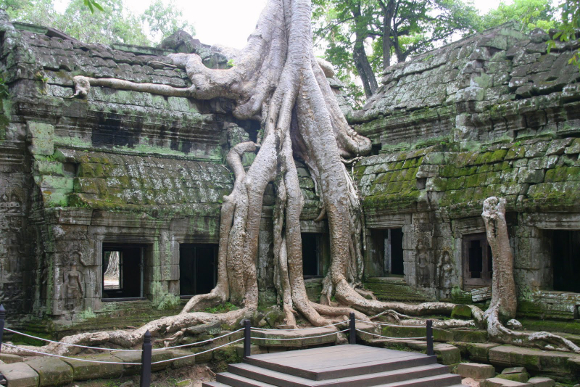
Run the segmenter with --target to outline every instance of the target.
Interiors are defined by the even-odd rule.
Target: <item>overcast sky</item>
[[[177,7],[183,10],[183,14],[191,21],[196,30],[196,38],[206,44],[219,44],[230,47],[241,48],[245,45],[246,39],[253,30],[258,19],[259,15],[267,0],[174,0]],[[126,5],[133,13],[140,14],[149,6],[152,0],[124,0]],[[475,0],[474,4],[483,12],[498,6],[500,0]],[[55,0],[60,9],[64,9],[69,0]],[[505,0],[509,4],[511,0]]]

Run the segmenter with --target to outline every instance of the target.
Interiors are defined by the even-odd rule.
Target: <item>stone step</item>
[[[455,385],[461,385],[461,378],[459,375],[447,374],[442,374],[444,375],[439,375],[416,379],[392,383],[386,384],[377,385],[376,387],[447,387]]]
[[[244,359],[246,363],[274,371],[313,380],[323,380],[341,378],[377,372],[382,372],[436,363],[435,357],[431,357],[420,354],[409,352],[391,351],[397,355],[386,358],[377,357],[378,352],[390,350],[365,347],[364,351],[356,346],[365,362],[349,364],[337,364],[337,361],[345,357],[345,346],[336,346],[335,352],[321,347],[319,352],[314,349],[300,351],[301,363],[278,362],[276,357],[269,355],[257,355]],[[305,369],[304,365],[310,362],[319,364],[320,368],[316,369]],[[322,353],[325,358],[320,358]]]
[[[228,387],[228,385],[220,382],[214,381],[210,382],[204,382],[202,383],[202,387]]]
[[[364,283],[364,287],[369,290],[373,291],[374,295],[380,300],[397,301],[410,301],[419,302],[430,301],[429,297],[422,294],[415,290],[405,283],[404,278],[394,277],[370,277]]]
[[[329,386],[346,385],[354,387],[364,387],[401,381],[424,378],[448,373],[448,367],[437,364],[431,364],[422,366],[399,369],[391,371],[371,373],[347,377],[316,381],[266,369],[248,364],[234,364],[229,366],[229,372],[241,376],[282,387],[294,387]]]
[[[237,387],[271,387],[275,385],[262,382],[254,380],[238,375],[233,374],[229,372],[222,373],[218,373],[216,377],[216,381],[224,384],[228,386]]]

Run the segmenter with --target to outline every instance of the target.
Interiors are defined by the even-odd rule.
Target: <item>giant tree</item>
[[[224,199],[221,211],[217,286],[208,294],[194,296],[180,314],[152,321],[135,330],[84,333],[63,338],[63,342],[96,344],[108,342],[123,346],[131,346],[140,342],[146,329],[157,335],[179,334],[192,325],[216,321],[231,323],[254,312],[258,305],[258,291],[256,261],[264,192],[269,183],[274,182],[277,196],[274,214],[274,254],[277,271],[276,281],[287,326],[296,326],[294,312],[300,312],[312,325],[323,326],[336,317],[343,318],[354,310],[359,319],[368,319],[364,313],[379,313],[389,310],[415,316],[443,313],[449,314],[455,305],[451,303],[434,302],[416,305],[367,299],[356,288],[362,274],[361,212],[355,186],[344,165],[343,159],[369,153],[371,142],[350,128],[341,112],[327,80],[332,71],[325,62],[316,60],[312,52],[311,13],[310,0],[269,0],[247,45],[235,60],[236,66],[223,70],[208,69],[196,54],[174,54],[167,59],[172,65],[184,68],[192,84],[187,88],[177,88],[156,84],[138,83],[112,78],[75,77],[76,97],[83,98],[93,86],[127,89],[170,96],[182,96],[200,99],[227,98],[234,102],[233,115],[239,119],[258,120],[262,126],[262,134],[257,141],[240,143],[230,150],[226,160],[236,176],[233,189]],[[303,202],[296,169],[295,158],[301,159],[309,168],[323,205],[323,210],[317,220],[327,219],[330,236],[331,265],[323,283],[321,303],[313,302],[307,298],[302,271],[300,216]],[[217,315],[194,311],[198,308],[230,301],[242,307],[237,310]],[[258,151],[250,167],[246,170],[241,162],[242,153]],[[61,353],[66,352],[71,348],[52,344],[46,349]],[[474,317],[482,323],[486,316],[476,307],[472,307]],[[450,320],[439,324],[464,325],[469,323]],[[507,233],[495,233],[507,239]],[[497,246],[507,246],[505,240]]]

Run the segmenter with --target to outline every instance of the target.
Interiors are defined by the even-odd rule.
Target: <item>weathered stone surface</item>
[[[494,367],[488,364],[470,363],[461,363],[458,365],[457,372],[458,374],[465,378],[469,377],[475,379],[484,379],[491,378],[495,376],[495,371]]]
[[[482,387],[530,387],[533,386],[529,383],[525,383],[514,381],[498,378],[491,378],[486,380],[482,383]]]
[[[39,382],[40,378],[38,373],[26,363],[14,363],[12,364],[4,364],[0,365],[0,373],[5,376],[7,380],[10,387],[35,387],[39,386]]]
[[[528,381],[529,375],[524,367],[511,367],[503,370],[500,375],[497,375],[498,378],[500,378],[520,382],[524,383]]]
[[[531,377],[527,382],[533,386],[536,387],[553,387],[555,386],[555,382],[553,379],[545,377]]]
[[[537,349],[517,347],[508,345],[502,345],[490,349],[489,354],[489,362],[494,365],[506,367],[519,367],[523,366],[528,370],[533,371],[550,372],[562,374],[570,374],[569,358],[576,359],[580,356],[572,353],[555,351],[544,351]]]
[[[10,354],[0,353],[0,360],[4,363],[9,364],[13,363],[22,362],[23,360],[22,356]]]
[[[111,378],[120,377],[123,373],[123,364],[114,364],[120,362],[118,358],[108,354],[101,354],[97,355],[93,355],[83,356],[84,359],[89,361],[83,361],[68,359],[62,359],[73,368],[73,380],[86,380],[102,378]]]
[[[70,365],[57,358],[41,358],[25,362],[28,366],[38,373],[39,377],[39,386],[56,386],[69,383],[73,381],[73,370]]]

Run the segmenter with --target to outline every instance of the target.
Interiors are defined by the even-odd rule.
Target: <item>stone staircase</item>
[[[371,386],[400,387],[461,387],[461,376],[450,374],[447,366],[437,364],[435,357],[417,353],[398,351],[359,345],[341,345],[336,346],[249,356],[242,363],[229,365],[228,372],[218,374],[215,382],[205,382],[203,387],[223,387],[227,386],[240,387],[256,387],[277,386],[281,387],[346,386],[358,387]]]
[[[405,282],[404,276],[398,277],[395,276],[391,277],[371,277],[366,279],[363,284],[365,288],[372,291],[378,300],[390,301],[413,302],[422,302],[431,301],[427,296],[415,290]]]

